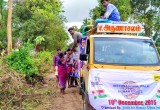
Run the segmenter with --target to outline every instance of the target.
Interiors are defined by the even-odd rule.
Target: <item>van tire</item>
[[[84,92],[83,97],[83,110],[88,110],[88,106],[89,104],[86,92]]]
[[[93,109],[92,109],[91,105],[90,105],[88,96],[86,92],[84,92],[83,97],[83,110],[95,110]]]

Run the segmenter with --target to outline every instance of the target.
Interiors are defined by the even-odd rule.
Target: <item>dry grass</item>
[[[47,110],[50,106],[51,105],[50,98],[52,96],[55,89],[55,88],[53,85],[54,82],[49,80],[45,78],[45,80],[48,85],[48,87],[43,87],[43,85],[39,83],[38,82],[35,86],[29,85],[27,84],[23,76],[8,68],[7,65],[2,62],[0,58],[0,61],[0,100],[0,110]],[[44,76],[47,76],[47,73],[45,73]],[[49,67],[48,69],[50,69]]]

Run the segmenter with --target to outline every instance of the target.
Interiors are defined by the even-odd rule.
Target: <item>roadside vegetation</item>
[[[18,50],[20,51],[11,52],[13,53],[8,56],[4,57],[0,60],[0,107],[1,110],[13,109],[20,110],[31,110],[36,109],[38,110],[43,108],[44,109],[48,109],[50,106],[49,98],[53,95],[55,88],[53,85],[53,80],[52,82],[47,79],[47,76],[50,74],[52,58],[52,53],[46,51],[40,52],[36,54],[31,53],[32,48],[32,44],[26,43],[23,47]],[[44,87],[45,84],[48,84],[48,87]]]

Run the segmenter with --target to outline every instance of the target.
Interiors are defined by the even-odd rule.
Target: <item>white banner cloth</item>
[[[90,103],[96,110],[160,110],[160,72],[158,71],[135,71],[121,70],[101,69],[91,69],[89,72],[88,92]]]

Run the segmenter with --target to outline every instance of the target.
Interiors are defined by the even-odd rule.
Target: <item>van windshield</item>
[[[153,44],[152,40],[148,39],[144,39],[128,38],[113,38],[107,37],[109,38],[97,37],[99,38],[94,38],[94,62],[97,64],[112,64],[129,65],[154,65],[158,64],[159,60],[156,50]]]

